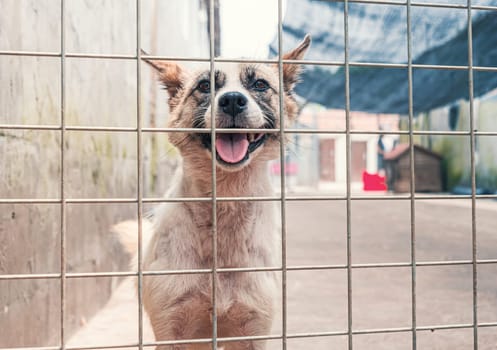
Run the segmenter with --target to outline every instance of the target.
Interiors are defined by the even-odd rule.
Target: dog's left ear
[[[297,64],[284,63],[283,66],[283,75],[284,87],[286,91],[291,91],[295,85],[298,81],[300,73],[302,69],[301,65]],[[283,60],[301,60],[304,56],[311,43],[311,38],[308,33],[303,40],[296,48],[289,52],[283,55]]]

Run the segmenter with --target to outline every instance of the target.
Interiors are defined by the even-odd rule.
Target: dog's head
[[[159,73],[159,78],[169,94],[170,120],[169,126],[173,128],[211,128],[213,115],[216,128],[256,129],[279,129],[281,119],[278,95],[283,94],[283,108],[286,120],[295,120],[298,108],[293,95],[293,89],[300,72],[300,65],[288,63],[283,64],[283,83],[284,91],[279,91],[278,65],[271,64],[227,63],[215,63],[215,87],[211,86],[209,70],[191,73],[175,63],[163,61],[148,61]],[[278,156],[280,137],[278,133],[266,133],[262,131],[244,133],[236,132],[232,133],[216,132],[215,148],[218,167],[227,171],[237,171],[254,162],[272,159]],[[200,164],[212,158],[211,133],[174,132],[169,135],[170,140],[180,151],[183,157]],[[286,60],[301,60],[311,43],[310,37],[306,36],[299,46],[282,57]],[[211,94],[214,93],[213,104]]]

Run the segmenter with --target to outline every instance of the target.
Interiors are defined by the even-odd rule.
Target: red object
[[[298,164],[293,162],[290,162],[285,164],[285,174],[288,175],[296,175],[298,172]],[[280,162],[276,162],[271,165],[271,174],[274,175],[280,175],[281,173],[281,166]]]
[[[387,191],[386,178],[385,176],[381,176],[378,174],[371,174],[365,171],[364,170],[362,174],[363,184],[363,190],[366,191]]]

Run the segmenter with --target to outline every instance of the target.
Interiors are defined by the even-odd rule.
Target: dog
[[[236,197],[269,196],[273,193],[268,171],[268,161],[279,157],[281,139],[279,133],[265,133],[263,129],[279,129],[283,117],[289,123],[296,118],[298,107],[293,93],[301,68],[298,64],[283,63],[283,91],[279,91],[278,65],[274,64],[229,63],[216,65],[215,87],[210,85],[210,71],[190,72],[176,63],[149,59],[149,64],[157,71],[159,79],[169,94],[170,128],[210,128],[213,115],[216,128],[236,128],[261,129],[261,131],[246,133],[216,133],[215,144],[212,148],[210,130],[203,133],[173,132],[169,134],[170,141],[179,151],[183,161],[166,196],[178,198],[199,197],[212,198],[212,165],[215,156],[217,197]],[[150,222],[145,220],[142,227],[144,252],[143,271],[201,269],[211,269],[213,265],[213,226],[211,201],[166,202],[157,207]],[[213,333],[212,273],[197,274],[144,275],[142,286],[143,304],[150,320],[157,341],[211,338]],[[281,267],[281,236],[277,207],[273,201],[216,201],[217,237],[217,264],[219,268]],[[276,271],[243,272],[221,272],[217,273],[216,304],[218,337],[236,337],[269,335],[276,306],[274,301],[281,288]],[[244,340],[219,342],[223,350],[265,349],[265,341]],[[283,56],[283,60],[301,60],[312,42],[308,35],[297,47]],[[211,343],[160,345],[159,350],[190,350],[211,349]],[[132,231],[121,224],[116,230],[129,233],[123,239],[128,247],[136,242],[136,226]],[[280,94],[283,94],[284,116],[280,116]]]

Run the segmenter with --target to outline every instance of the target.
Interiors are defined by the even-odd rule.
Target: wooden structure
[[[442,157],[438,154],[418,145],[414,145],[414,159],[415,181],[415,188],[416,192],[441,192],[443,188],[442,174],[441,165]],[[387,183],[389,190],[396,192],[410,192],[410,149],[409,144],[400,144],[391,151],[385,154],[384,158],[387,175]]]

